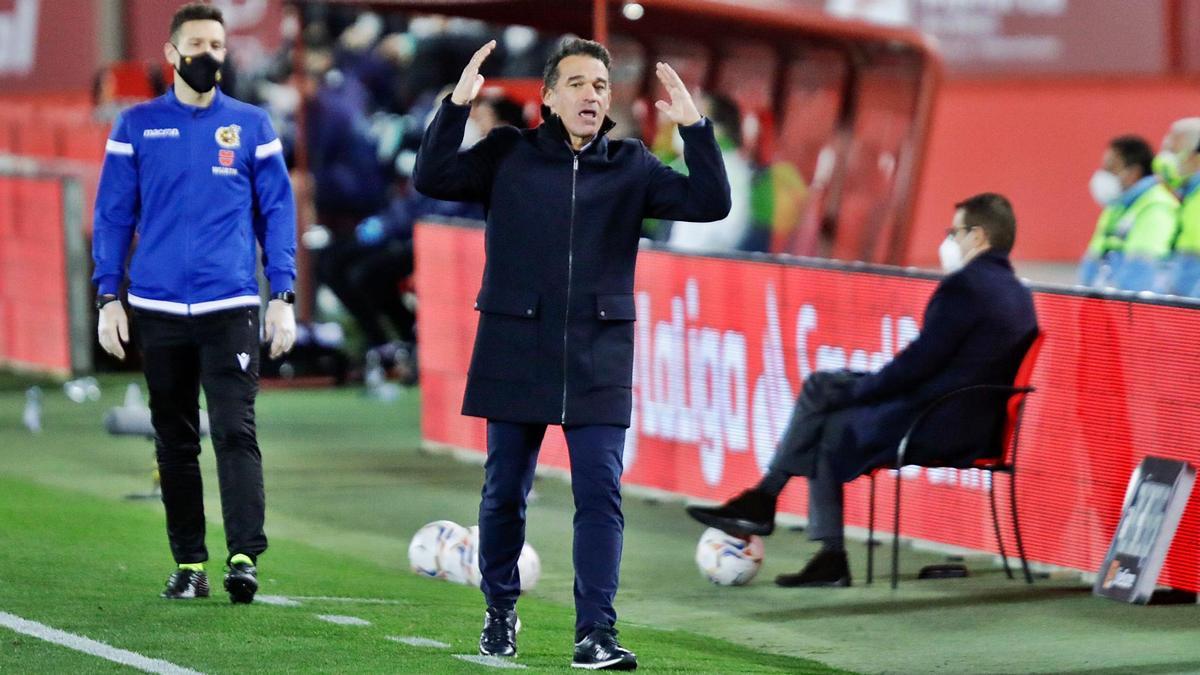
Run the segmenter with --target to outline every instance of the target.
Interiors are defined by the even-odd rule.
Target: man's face
[[[1196,174],[1200,172],[1200,152],[1183,150],[1180,154],[1180,174],[1186,178]]]
[[[176,34],[172,36],[172,42],[168,42],[164,47],[166,59],[178,69],[182,56],[196,56],[207,51],[217,60],[222,62],[226,59],[225,28],[220,22],[212,20],[195,20],[182,23]]]
[[[1174,127],[1164,136],[1161,148],[1164,151],[1175,153],[1179,153],[1183,150],[1182,145],[1182,134],[1178,132]]]
[[[1110,147],[1106,150],[1102,160],[1101,168],[1117,176],[1123,189],[1127,189],[1139,180],[1141,176],[1137,170],[1124,164],[1119,155]]]
[[[590,138],[598,133],[610,107],[611,95],[608,68],[599,60],[587,55],[571,55],[561,60],[558,65],[558,79],[554,87],[543,90],[543,101],[562,121],[569,134],[577,138]]]
[[[979,227],[971,228],[965,222],[965,209],[957,209],[952,220],[951,233],[951,239],[960,249],[964,262],[971,252],[981,244],[982,233]]]

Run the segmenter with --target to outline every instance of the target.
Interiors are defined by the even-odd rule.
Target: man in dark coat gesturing
[[[767,535],[773,531],[777,497],[792,476],[807,476],[809,490],[808,537],[823,544],[820,551],[800,573],[780,575],[775,582],[781,586],[849,586],[851,581],[843,540],[842,484],[882,464],[894,461],[897,445],[918,414],[933,401],[960,387],[983,384],[1011,384],[1026,350],[1036,336],[1037,324],[1031,293],[1016,277],[1008,258],[1015,240],[1016,223],[1009,200],[998,194],[984,193],[959,202],[942,250],[944,267],[951,273],[939,284],[927,306],[920,335],[879,372],[825,371],[814,373],[806,380],[772,464],[759,485],[716,507],[688,506],[688,514],[703,523],[730,533]],[[929,417],[908,447],[906,457],[916,464],[936,461],[966,464],[992,450],[977,441],[1005,423],[997,400],[965,397],[941,406]]]
[[[463,414],[487,418],[487,457],[479,520],[482,587],[488,606],[479,646],[482,655],[516,655],[518,576],[517,561],[524,542],[526,499],[547,424],[562,425],[569,449],[575,502],[574,541],[576,636],[574,667],[635,669],[636,657],[617,643],[613,602],[617,588],[623,525],[619,487],[625,431],[630,424],[634,309],[634,269],[642,219],[651,218],[701,222],[722,219],[730,210],[730,189],[711,123],[701,116],[677,73],[666,63],[657,63],[657,74],[669,96],[655,107],[678,125],[685,142],[686,177],[661,164],[640,141],[607,139],[613,123],[606,115],[611,101],[608,51],[598,43],[573,38],[564,42],[546,63],[543,93],[545,123],[532,130],[499,127],[467,151],[458,151],[470,105],[484,83],[478,67],[496,46],[491,41],[475,54],[425,134],[413,176],[418,191],[438,199],[482,202],[486,209],[486,263],[476,307],[480,314],[463,407]]]

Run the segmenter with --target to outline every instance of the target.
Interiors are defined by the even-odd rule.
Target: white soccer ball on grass
[[[534,548],[527,541],[523,546],[518,561],[518,570],[520,577],[520,588],[523,592],[532,589],[540,579],[541,571],[541,564],[540,557]],[[479,563],[479,527],[475,525],[468,528],[468,540],[471,551],[471,559],[474,563],[469,566],[468,583],[477,587],[481,585],[482,578]]]
[[[479,585],[475,581],[478,577],[478,558],[476,546],[477,538],[477,525],[470,528],[459,528],[447,537],[438,553],[439,566],[445,579],[454,583]]]
[[[447,574],[443,567],[443,550],[452,543],[465,538],[467,534],[466,528],[448,520],[438,520],[427,524],[420,528],[410,541],[408,552],[410,567],[417,574],[433,578],[447,578]]]
[[[748,583],[755,577],[762,565],[764,554],[764,547],[762,538],[756,535],[745,538],[729,534],[716,528],[707,528],[701,536],[696,549],[695,561],[703,577],[715,584],[725,586],[740,586]]]

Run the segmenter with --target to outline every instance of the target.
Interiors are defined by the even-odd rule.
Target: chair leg
[[[902,477],[898,466],[897,468],[895,485],[894,518],[892,552],[891,588],[895,590],[898,586],[899,550],[899,543],[901,492]]]
[[[874,538],[875,534],[874,530],[875,508],[875,472],[870,472],[869,477],[870,488],[869,497],[868,531],[867,550],[867,577],[866,582],[870,586],[873,582],[873,567],[875,542]]]
[[[1028,563],[1024,547],[1019,524],[1017,500],[1016,479],[1016,469],[1014,464],[1010,474],[1010,502],[1013,526],[1016,543],[1018,550],[1025,579],[1028,584],[1033,584],[1033,578]]]
[[[1008,579],[1014,579],[1013,574],[1007,558],[1006,548],[1001,533],[996,504],[994,484],[996,475],[996,472],[988,472],[989,478],[989,499],[994,530],[1003,564],[1004,570]]]

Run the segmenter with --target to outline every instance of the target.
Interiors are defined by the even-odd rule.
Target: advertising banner
[[[846,266],[829,268],[742,259],[703,258],[650,250],[640,253],[637,271],[633,421],[625,447],[625,483],[695,498],[722,501],[757,481],[770,461],[804,377],[818,369],[878,369],[918,335],[924,306],[936,285],[936,278]],[[1089,571],[1099,570],[1120,517],[1127,476],[1146,454],[1200,463],[1200,318],[1197,309],[1037,291],[1035,301],[1047,339],[1032,380],[1038,391],[1029,398],[1022,430],[1017,485],[1022,530],[1031,560]],[[422,429],[427,442],[483,452],[485,422],[459,414],[477,318],[473,308],[483,266],[483,231],[477,229],[420,223],[416,233],[416,282],[420,303]],[[907,467],[900,473],[905,503],[902,535],[981,551],[998,551],[986,498],[990,475],[981,471]],[[1200,510],[1194,502],[1183,518],[1159,582],[1179,588],[1200,589]],[[866,527],[867,480],[847,484],[846,515],[850,527]],[[561,432],[551,429],[539,459],[542,466],[569,467]],[[781,510],[803,516],[807,504],[804,480],[793,480],[782,496]],[[1008,476],[996,477],[1001,527],[1009,551],[1015,551],[1008,514]],[[879,523],[891,523],[890,507],[896,476],[878,480]]]

